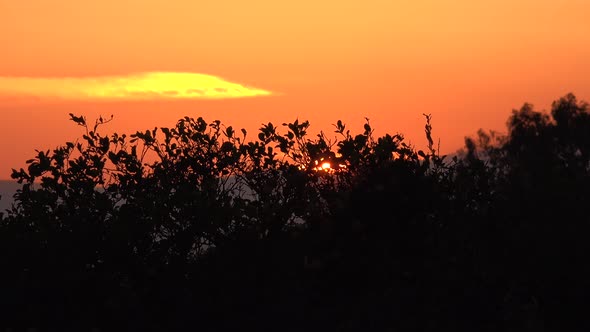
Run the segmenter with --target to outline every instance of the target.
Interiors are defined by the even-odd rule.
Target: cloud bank
[[[268,96],[273,94],[269,91],[247,86],[237,83],[230,82],[215,76],[196,73],[170,72],[146,72],[128,75],[85,77],[67,77],[63,78],[51,77],[16,77],[0,76],[0,96],[7,97],[25,97],[70,100],[151,100],[174,99],[221,99]]]

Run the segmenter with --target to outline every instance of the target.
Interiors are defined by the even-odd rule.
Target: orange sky
[[[206,100],[79,100],[59,100],[44,98],[20,98],[0,89],[0,179],[8,178],[12,167],[22,167],[25,160],[33,156],[35,148],[48,149],[78,137],[82,131],[67,119],[70,112],[92,117],[115,114],[115,120],[104,129],[127,133],[156,126],[173,126],[176,120],[184,115],[222,121],[235,127],[244,127],[252,133],[264,122],[281,123],[299,118],[311,120],[312,129],[329,131],[338,118],[360,131],[365,117],[369,117],[378,134],[401,132],[420,149],[425,146],[422,113],[433,113],[434,136],[441,137],[442,152],[452,152],[461,146],[464,136],[473,134],[479,127],[502,130],[510,110],[530,101],[540,109],[550,108],[550,102],[568,92],[573,92],[581,99],[590,100],[590,0],[502,0],[488,1],[446,0],[304,0],[292,1],[258,0],[239,1],[163,0],[103,0],[99,1],[57,0],[16,1],[0,0],[0,78],[59,79],[65,77],[87,81],[101,76],[122,77],[142,72],[178,72],[211,75],[231,83],[257,88],[275,94],[241,98]]]

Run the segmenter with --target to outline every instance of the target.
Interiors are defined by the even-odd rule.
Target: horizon
[[[82,130],[69,120],[68,113],[86,116],[89,121],[114,114],[114,120],[100,130],[104,133],[133,133],[139,130],[173,126],[180,117],[189,116],[247,129],[251,138],[263,123],[279,124],[297,119],[310,121],[310,131],[329,130],[340,119],[354,132],[360,131],[366,116],[377,134],[400,133],[417,148],[426,147],[423,112],[432,115],[433,137],[441,142],[441,154],[452,153],[462,147],[464,137],[476,134],[478,129],[505,131],[505,123],[512,110],[530,102],[538,110],[549,110],[553,101],[571,92],[581,100],[590,100],[590,87],[587,80],[590,70],[590,23],[584,15],[590,11],[590,3],[582,0],[550,1],[498,1],[491,4],[460,0],[445,4],[432,0],[408,3],[380,0],[319,3],[307,0],[291,4],[262,0],[249,2],[199,3],[183,0],[171,4],[160,0],[122,3],[112,0],[93,3],[59,0],[51,2],[8,2],[1,4],[0,43],[6,46],[0,66],[0,150],[0,180],[10,180],[10,168],[19,168],[39,150],[51,149],[82,136]],[[136,73],[177,73],[188,79],[170,75],[141,79]]]

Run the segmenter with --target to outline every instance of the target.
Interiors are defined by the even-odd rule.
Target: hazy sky
[[[442,152],[452,152],[461,146],[464,137],[481,127],[502,130],[510,110],[530,101],[539,109],[548,109],[552,101],[570,91],[585,100],[590,100],[590,0],[497,0],[493,1],[453,0],[313,0],[279,1],[274,0],[222,1],[180,0],[30,0],[26,1],[0,0],[0,179],[9,177],[10,167],[21,167],[34,153],[34,148],[48,149],[78,137],[82,129],[67,121],[70,111],[91,118],[114,113],[115,119],[104,130],[128,133],[157,126],[171,126],[184,115],[222,121],[235,127],[244,127],[252,133],[264,122],[281,123],[299,118],[310,120],[313,129],[329,131],[339,118],[360,132],[365,117],[369,117],[378,134],[401,132],[420,149],[425,146],[423,113],[433,114],[434,137],[440,137]],[[182,81],[165,79],[155,82],[137,78],[144,73],[190,73],[213,80]],[[219,91],[223,98],[172,99],[159,97],[190,90],[201,95]],[[120,98],[99,97],[117,90]],[[122,91],[147,98],[126,98]],[[241,95],[223,97],[231,91],[240,91]]]

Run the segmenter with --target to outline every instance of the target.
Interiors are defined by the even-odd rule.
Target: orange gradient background
[[[432,113],[435,138],[440,136],[442,153],[451,153],[461,147],[464,137],[481,128],[503,130],[511,110],[529,101],[539,109],[548,109],[552,101],[571,91],[582,100],[590,100],[590,2],[585,0],[499,0],[493,1],[441,0],[304,0],[292,1],[258,0],[241,1],[161,0],[103,0],[99,1],[57,0],[14,1],[0,0],[0,77],[30,77],[37,78],[114,76],[145,72],[182,72],[212,75],[228,81],[274,92],[271,96],[210,100],[126,100],[106,101],[86,100],[64,101],[24,98],[0,93],[0,179],[9,178],[11,168],[24,167],[24,161],[34,156],[34,149],[49,149],[80,136],[82,130],[67,119],[70,112],[92,119],[113,114],[115,119],[104,128],[105,132],[129,133],[159,126],[173,126],[181,116],[203,117],[209,121],[218,119],[237,128],[246,128],[252,137],[263,122],[280,124],[297,118],[310,121],[312,131],[332,131],[331,125],[341,119],[354,131],[361,131],[365,116],[369,118],[377,134],[401,132],[416,147],[425,148],[423,113]]]

